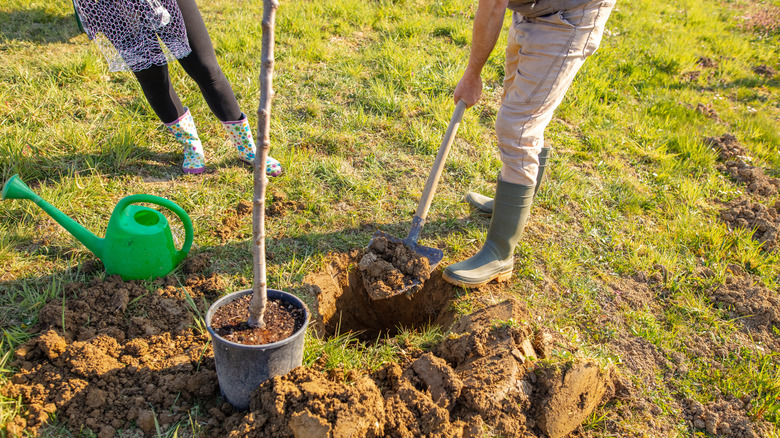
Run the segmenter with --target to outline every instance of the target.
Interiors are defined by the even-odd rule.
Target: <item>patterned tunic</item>
[[[89,38],[94,40],[106,58],[110,71],[128,70],[137,71],[143,70],[155,65],[164,65],[173,60],[183,58],[191,52],[181,12],[175,0],[74,0],[75,9]]]

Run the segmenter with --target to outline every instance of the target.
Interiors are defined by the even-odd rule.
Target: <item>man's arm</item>
[[[481,71],[495,46],[501,31],[508,0],[479,0],[478,7],[475,15],[469,61],[466,69],[454,92],[453,96],[455,101],[464,100],[469,108],[473,106],[481,97],[482,88]]]

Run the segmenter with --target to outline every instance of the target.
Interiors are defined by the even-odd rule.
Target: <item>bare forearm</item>
[[[501,31],[508,0],[479,0],[477,11],[474,18],[472,41],[468,64],[461,78],[454,91],[453,96],[455,102],[462,100],[470,107],[476,103],[481,97],[482,89],[481,71],[495,46]]]
[[[475,16],[473,28],[472,43],[468,65],[466,69],[466,74],[479,76],[481,72],[496,44],[501,31],[508,0],[480,0],[478,6]]]

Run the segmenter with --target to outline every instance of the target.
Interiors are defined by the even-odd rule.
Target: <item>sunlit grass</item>
[[[623,335],[640,338],[666,354],[685,353],[684,340],[708,333],[714,345],[741,332],[740,324],[714,308],[705,293],[739,268],[776,291],[780,275],[780,257],[752,240],[752,230],[731,230],[718,219],[724,202],[747,197],[745,189],[718,171],[719,157],[702,138],[733,133],[757,165],[778,177],[780,138],[777,76],[758,75],[752,68],[762,64],[779,70],[776,31],[761,22],[757,4],[699,0],[663,2],[639,0],[617,3],[599,51],[583,66],[546,133],[553,146],[547,181],[537,197],[529,227],[516,252],[515,277],[506,290],[525,302],[536,326],[560,327],[596,356],[619,362],[609,343]],[[447,0],[425,3],[408,0],[292,2],[282,2],[277,15],[275,97],[272,113],[271,154],[282,162],[286,175],[271,180],[268,189],[304,206],[281,217],[267,217],[270,287],[297,292],[307,274],[322,269],[328,253],[365,246],[374,226],[405,232],[454,106],[451,94],[466,64],[476,1]],[[170,65],[174,85],[195,116],[213,172],[197,177],[180,175],[180,152],[143,98],[137,83],[127,72],[109,73],[99,52],[75,26],[70,2],[9,0],[0,9],[0,182],[18,173],[40,196],[101,238],[116,201],[135,192],[167,197],[183,207],[195,222],[195,250],[208,253],[230,290],[246,286],[253,272],[248,240],[222,242],[212,233],[229,210],[252,194],[251,168],[238,163],[197,88],[177,64]],[[30,338],[29,329],[44,303],[62,299],[62,285],[81,279],[76,268],[94,255],[28,200],[0,201],[0,316],[4,336],[0,351],[0,379],[8,380],[14,348]],[[461,198],[470,189],[492,196],[500,163],[493,132],[503,77],[503,49],[492,52],[484,71],[484,98],[465,113],[428,217],[441,231],[424,243],[445,248],[445,264],[474,253],[484,239],[489,220],[471,215]],[[693,398],[706,402],[721,392],[751,392],[750,415],[778,425],[776,356],[741,352],[725,360],[718,375],[686,356],[692,372],[666,383],[661,370],[652,383],[637,381],[638,395],[662,408],[661,419],[683,434],[690,432],[674,408],[675,384]],[[200,4],[221,64],[251,122],[256,122],[262,3],[217,1]],[[426,349],[442,335],[439,327],[402,332],[392,340],[359,341],[350,333],[323,338],[307,333],[305,364],[332,370],[375,369],[413,349]],[[650,304],[609,308],[612,281],[660,277],[652,287]],[[589,434],[608,436],[609,411],[597,410],[585,424]],[[3,399],[0,426],[24,409],[18,401]],[[450,310],[465,314],[479,307],[464,290]],[[621,420],[624,430],[653,435],[640,418]],[[159,435],[196,434],[196,425],[181,423]],[[697,110],[699,103],[712,109],[717,118]],[[195,312],[196,327],[202,334],[202,316]],[[248,221],[240,225],[243,235],[252,231]]]

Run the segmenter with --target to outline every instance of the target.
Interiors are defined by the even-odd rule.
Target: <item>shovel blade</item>
[[[369,244],[369,248],[377,238],[382,237],[393,243],[407,246],[411,250],[416,254],[427,259],[429,263],[431,272],[436,268],[443,258],[443,251],[436,248],[420,245],[415,242],[408,239],[403,240],[385,233],[381,231],[377,231]],[[363,277],[364,285],[372,301],[390,298],[402,294],[406,294],[411,297],[412,294],[421,288],[422,283],[419,279],[415,279],[407,283],[401,288],[395,289],[389,294],[380,294],[370,285],[366,283],[365,275]]]

